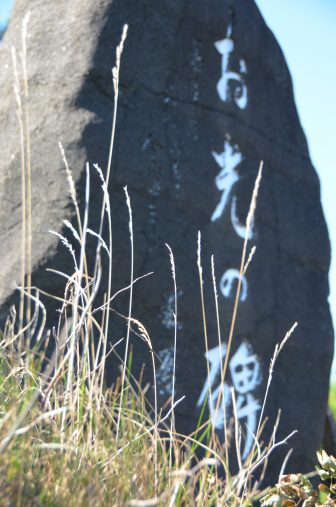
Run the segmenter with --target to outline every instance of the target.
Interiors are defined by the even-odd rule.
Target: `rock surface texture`
[[[296,320],[300,324],[278,359],[266,408],[269,435],[280,407],[282,412],[277,439],[297,430],[289,445],[295,448],[286,470],[305,472],[311,469],[322,438],[327,402],[329,375],[333,349],[333,333],[328,303],[329,240],[321,207],[319,181],[310,160],[307,143],[296,112],[290,75],[282,52],[252,0],[161,0],[72,0],[17,0],[11,22],[0,49],[1,130],[0,143],[0,203],[1,243],[0,302],[7,311],[15,282],[20,279],[21,204],[20,187],[20,148],[9,45],[20,46],[21,22],[29,3],[31,14],[28,29],[28,70],[30,98],[32,169],[33,259],[34,282],[43,289],[61,294],[63,281],[45,271],[45,267],[56,267],[70,273],[71,258],[48,229],[63,232],[62,220],[74,217],[58,141],[63,143],[80,196],[84,194],[86,160],[106,168],[113,104],[112,69],[124,22],[130,25],[122,61],[119,110],[110,189],[114,235],[113,286],[115,291],[129,284],[130,258],[128,216],[123,187],[128,184],[134,219],[135,277],[154,270],[154,274],[138,283],[134,289],[133,316],[141,320],[150,333],[158,361],[158,385],[161,402],[170,395],[173,358],[174,320],[174,293],[166,242],[174,251],[178,291],[176,396],[186,396],[177,409],[179,428],[188,432],[194,428],[207,391],[207,374],[197,266],[197,232],[201,230],[203,271],[213,406],[220,391],[220,354],[225,355],[245,229],[245,220],[260,159],[265,163],[255,221],[247,247],[257,246],[256,254],[242,282],[242,291],[224,396],[227,414],[233,414],[228,387],[235,389],[238,415],[245,435],[241,450],[245,457],[252,445],[251,433],[256,429],[274,347]],[[98,228],[101,200],[100,184],[92,169],[90,214],[92,228]],[[219,348],[211,274],[210,256],[214,253],[223,344]],[[132,338],[135,368],[150,360],[145,346],[136,336]],[[111,324],[111,335],[116,342],[125,332],[124,322],[116,317]],[[275,477],[289,446],[275,451],[271,469]],[[213,423],[222,434],[223,402],[218,413],[212,412]],[[113,305],[120,312],[127,314],[127,294]],[[96,252],[93,244],[88,257]]]

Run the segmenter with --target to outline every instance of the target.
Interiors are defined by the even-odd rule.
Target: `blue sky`
[[[336,128],[335,124],[336,116],[336,5],[336,0],[255,0],[263,15],[266,22],[275,35],[284,53],[292,75],[296,102],[302,125],[307,136],[311,158],[320,178],[321,183],[322,203],[328,226],[332,247],[332,264],[330,274],[330,286],[331,290],[330,301],[334,324],[336,325],[336,197]],[[336,364],[334,361],[334,370],[333,377],[336,378]]]
[[[275,35],[284,53],[293,78],[295,96],[300,118],[308,140],[311,157],[320,178],[322,194],[322,202],[329,229],[332,245],[332,249],[336,251],[336,142],[335,136],[336,102],[335,96],[336,86],[336,0],[255,0],[267,23]],[[334,255],[330,275],[331,296],[330,301],[334,320],[336,324],[336,255]],[[0,27],[8,18],[13,0],[0,0]]]
[[[9,17],[10,12],[13,2],[13,0],[0,0],[0,27],[4,25]]]

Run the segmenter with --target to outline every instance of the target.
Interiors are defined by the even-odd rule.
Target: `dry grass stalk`
[[[14,91],[17,107],[17,116],[19,125],[20,139],[21,167],[21,204],[22,208],[21,215],[22,226],[21,241],[21,286],[25,287],[26,267],[26,176],[25,172],[26,162],[25,139],[23,119],[23,112],[21,96],[22,96],[18,69],[16,51],[12,45],[11,50],[14,74]],[[23,291],[20,295],[19,318],[19,330],[21,331],[23,327],[24,317],[24,304],[25,304]]]
[[[234,304],[232,317],[228,340],[226,354],[223,369],[223,374],[224,380],[226,375],[232,342],[235,325],[237,316],[238,309],[241,290],[242,280],[245,264],[247,248],[247,244],[249,239],[254,216],[257,202],[258,193],[262,175],[263,165],[261,161],[258,173],[255,183],[250,206],[246,221],[246,225],[245,236],[242,253],[239,273],[239,277],[237,287]]]
[[[209,347],[208,346],[208,338],[206,318],[205,304],[204,295],[204,291],[203,284],[204,286],[203,275],[203,270],[201,260],[201,233],[199,230],[198,234],[197,253],[197,264],[199,276],[200,291],[201,299],[201,305],[202,315],[203,329],[205,345],[206,357],[208,358]],[[207,362],[207,372],[208,390],[208,394],[210,402],[210,406],[212,407],[212,396],[210,378],[210,367],[208,359]]]
[[[125,348],[124,359],[122,373],[121,390],[120,403],[120,407],[118,415],[116,439],[118,440],[120,425],[120,421],[121,413],[123,405],[123,396],[125,384],[126,368],[127,370],[130,333],[130,327],[132,312],[133,291],[134,275],[134,247],[133,226],[132,211],[130,199],[127,189],[127,187],[124,188],[126,197],[126,201],[129,213],[129,229],[131,248],[131,267],[130,284],[129,307],[127,325],[127,330]]]
[[[21,56],[22,62],[23,86],[24,94],[24,111],[25,133],[26,159],[26,164],[25,173],[27,184],[27,208],[26,212],[27,218],[27,233],[26,244],[27,266],[26,285],[28,293],[30,296],[32,282],[31,278],[32,270],[32,214],[31,191],[31,181],[32,177],[31,172],[31,151],[30,128],[29,99],[29,93],[27,67],[27,32],[30,16],[30,12],[28,12],[23,19],[22,28],[22,52]],[[31,301],[29,296],[27,300],[26,319],[28,323],[30,321],[31,311]],[[30,336],[28,336],[28,340],[30,341]]]
[[[170,431],[171,437],[169,449],[169,467],[172,468],[172,464],[173,452],[172,454],[173,446],[173,434],[175,431],[175,416],[173,408],[175,401],[175,390],[176,368],[176,363],[177,341],[177,295],[176,274],[174,256],[171,247],[167,244],[166,244],[169,254],[172,275],[174,288],[174,311],[173,315],[174,321],[174,335],[173,358],[172,386],[171,405],[172,412],[171,419]]]

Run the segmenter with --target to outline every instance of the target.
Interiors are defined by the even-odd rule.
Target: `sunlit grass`
[[[336,418],[336,383],[332,383],[330,386],[329,393],[329,398],[328,403],[332,413],[335,418]]]

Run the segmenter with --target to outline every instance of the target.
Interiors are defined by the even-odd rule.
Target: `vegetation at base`
[[[330,386],[329,395],[329,401],[328,401],[330,409],[335,419],[336,417],[336,384],[334,383],[333,382]]]
[[[14,322],[8,319],[5,333],[0,342],[0,506],[52,506],[197,505],[209,505],[251,506],[253,499],[259,498],[258,482],[252,479],[267,457],[271,447],[256,451],[243,463],[241,471],[234,476],[218,472],[228,465],[223,458],[225,451],[208,422],[199,425],[197,435],[183,436],[170,429],[171,410],[159,416],[156,424],[153,419],[153,409],[146,400],[140,385],[128,371],[121,398],[122,380],[117,381],[113,388],[101,387],[99,370],[88,369],[89,358],[77,351],[75,359],[75,371],[69,392],[68,387],[69,362],[65,361],[67,348],[58,347],[57,364],[53,363],[55,356],[48,358],[45,353],[47,342],[27,348],[27,340],[14,332]],[[199,458],[200,447],[204,451]]]
[[[316,469],[320,481],[317,489],[312,483],[304,474],[291,474],[283,476],[280,481],[261,501],[261,507],[294,507],[298,506],[307,507],[316,507],[323,506],[336,507],[336,459],[323,451],[317,453],[317,456],[319,464]]]
[[[225,460],[226,450],[216,437],[209,422],[200,423],[197,434],[186,437],[170,430],[170,410],[160,415],[156,423],[153,419],[153,409],[146,399],[144,391],[128,369],[122,399],[121,394],[122,382],[120,378],[112,388],[101,387],[99,375],[85,367],[84,356],[76,353],[76,373],[73,378],[71,393],[67,390],[68,363],[64,362],[66,350],[58,356],[58,364],[49,377],[45,376],[53,359],[45,356],[46,342],[27,348],[27,341],[14,332],[13,323],[9,318],[4,335],[0,338],[0,506],[117,506],[206,506],[221,505],[226,506],[301,507],[336,506],[336,459],[323,452],[317,454],[319,465],[317,469],[321,484],[315,488],[309,478],[301,474],[284,475],[275,487],[261,492],[258,480],[264,460],[271,447],[254,451],[242,465],[242,469],[235,475],[222,472],[229,464]]]

